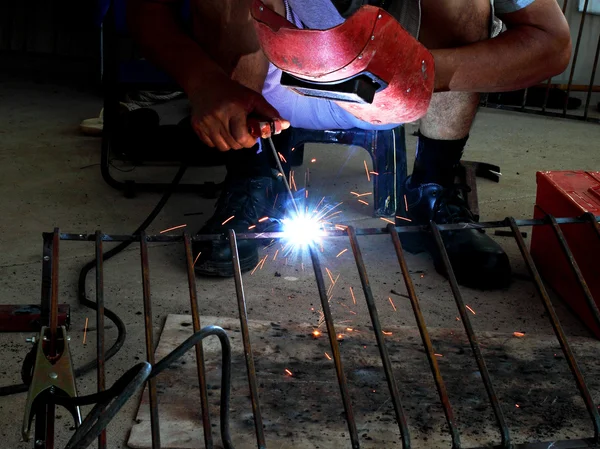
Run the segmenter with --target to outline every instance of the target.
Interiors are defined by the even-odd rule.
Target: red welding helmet
[[[283,71],[282,84],[301,94],[333,100],[361,120],[375,124],[404,123],[414,121],[426,114],[432,95],[434,84],[434,60],[430,52],[405,30],[394,17],[381,8],[367,5],[361,7],[342,24],[333,28],[324,30],[308,30],[300,29],[270,9],[260,0],[253,0],[252,14],[260,43],[267,58],[277,67]]]

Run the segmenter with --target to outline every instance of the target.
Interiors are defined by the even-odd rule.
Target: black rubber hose
[[[187,169],[187,165],[181,165],[178,171],[160,200],[152,211],[139,227],[133,233],[133,235],[138,235],[143,231],[145,231],[163,209],[183,177]],[[116,340],[106,353],[106,361],[113,357],[121,348],[125,342],[126,334],[126,326],[117,314],[105,307],[105,316],[115,324],[118,334]],[[78,283],[78,297],[80,305],[96,310],[96,302],[88,299],[86,292],[86,281],[88,273],[97,266],[95,259],[86,264],[80,271]],[[28,391],[29,386],[25,384],[16,384],[7,386],[0,387],[0,396],[6,396]],[[132,242],[121,243],[103,254],[103,259],[105,262],[128,247]],[[75,376],[79,377],[96,368],[98,359],[94,359],[79,368],[75,369]]]

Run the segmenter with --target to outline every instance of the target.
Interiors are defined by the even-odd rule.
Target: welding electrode
[[[249,133],[256,138],[262,138],[268,141],[277,165],[277,168],[281,175],[286,189],[296,213],[300,215],[300,211],[295,200],[294,196],[280,161],[278,153],[271,138],[272,135],[280,134],[282,130],[281,121],[277,119],[270,120],[260,119],[253,117],[248,117],[247,124]]]

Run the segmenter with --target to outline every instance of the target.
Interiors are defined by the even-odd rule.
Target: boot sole
[[[232,262],[218,262],[207,260],[200,264],[198,264],[194,267],[196,274],[203,276],[220,277],[234,277],[234,271]],[[245,258],[240,258],[240,265],[242,273],[253,269],[258,263],[258,251],[253,254]]]

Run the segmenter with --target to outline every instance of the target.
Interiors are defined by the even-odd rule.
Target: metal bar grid
[[[438,225],[433,222],[428,226],[388,227],[384,229],[356,229],[349,227],[344,231],[328,231],[323,234],[329,237],[346,237],[351,245],[375,333],[390,394],[394,406],[403,448],[410,448],[411,444],[407,421],[402,408],[400,396],[388,354],[375,303],[357,237],[361,235],[390,235],[395,250],[445,416],[454,449],[461,448],[460,436],[443,378],[436,360],[427,328],[409,272],[399,236],[403,232],[430,232],[443,258],[454,298],[493,410],[501,435],[501,448],[511,448],[510,433],[477,340],[477,336],[472,327],[443,243],[443,231],[456,229],[509,227],[532,277],[587,409],[594,428],[594,436],[588,439],[553,442],[554,447],[568,448],[577,447],[594,447],[600,443],[600,416],[550,299],[518,227],[546,225],[552,227],[569,264],[585,294],[589,291],[560,229],[560,224],[577,224],[591,227],[600,240],[600,218],[588,213],[579,218],[556,218],[549,216],[534,220],[517,220],[510,218],[501,221],[463,225]],[[102,234],[58,234],[62,240],[95,241],[98,266],[97,285],[102,287],[101,245],[103,241],[140,241],[146,332],[147,361],[154,366],[151,305],[148,257],[148,242],[184,242],[192,307],[195,316],[194,331],[200,327],[191,249],[192,238],[187,234],[180,236],[147,236],[143,233],[137,236],[114,236]],[[261,417],[256,375],[248,327],[248,317],[241,270],[237,253],[237,240],[267,238],[263,235],[239,234],[229,231],[235,282],[255,427],[256,442],[259,449],[267,448]],[[335,328],[328,301],[318,252],[312,247],[310,253],[334,360],[341,398],[348,426],[351,448],[360,448],[360,443]],[[153,447],[160,448],[158,430],[158,404],[152,392],[155,375],[153,370],[149,383]],[[196,346],[201,401],[206,400],[203,355],[197,339],[189,347]],[[225,402],[221,403],[223,445],[228,449],[233,448],[228,428],[223,429],[223,423],[227,424],[229,414]],[[205,447],[211,447],[212,441],[208,417],[203,417]],[[530,449],[546,447],[548,443],[528,443],[517,447]],[[96,297],[102,305],[103,297],[101,287]],[[208,412],[207,403],[202,405],[203,415]],[[277,237],[283,237],[278,233],[270,233],[268,238]],[[597,308],[592,307],[592,313],[597,314]]]
[[[578,27],[577,35],[572,53],[572,59],[566,84],[560,85],[560,89],[564,91],[564,100],[560,106],[552,106],[559,111],[548,111],[548,105],[553,77],[544,82],[546,88],[541,84],[535,88],[544,88],[543,100],[541,106],[528,104],[529,88],[523,90],[523,95],[519,105],[516,100],[511,100],[511,104],[502,104],[500,99],[497,103],[490,102],[486,95],[482,102],[483,106],[492,108],[552,117],[566,118],[576,120],[580,120],[595,123],[600,123],[600,117],[590,117],[590,110],[596,106],[591,103],[592,93],[598,86],[594,84],[600,53],[600,32],[598,36],[598,42],[592,64],[588,86],[579,85],[575,86],[573,82],[578,62],[581,60],[581,54],[584,31],[588,22],[587,17],[590,13],[590,0],[585,0],[581,2],[569,2],[569,0],[563,0],[562,12],[565,16],[570,5],[571,10],[575,11],[582,2],[581,16],[578,25],[573,24],[572,28]],[[574,90],[585,91],[585,100],[583,104],[584,109],[582,115],[567,113],[568,109],[569,97]]]

